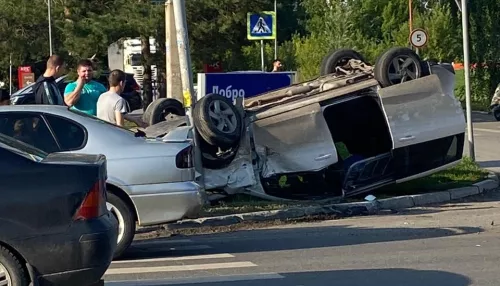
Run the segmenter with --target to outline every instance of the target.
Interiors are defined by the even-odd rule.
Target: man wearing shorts
[[[91,60],[85,59],[79,62],[77,66],[78,79],[75,81],[67,85],[64,92],[64,102],[73,109],[75,109],[93,116],[97,116],[97,101],[102,93],[106,92],[106,88],[100,83],[94,80],[93,79],[93,66]]]

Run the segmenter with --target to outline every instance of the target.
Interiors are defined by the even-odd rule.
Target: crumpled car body
[[[250,98],[243,102],[245,125],[238,153],[230,166],[217,170],[205,170],[205,189],[222,189],[229,194],[246,193],[268,199],[294,199],[308,197],[352,196],[391,184],[403,182],[426,176],[451,167],[460,162],[464,148],[465,119],[461,104],[454,96],[455,74],[439,64],[430,65],[430,75],[388,87],[381,88],[377,81],[367,73],[360,73],[338,77],[329,75]],[[289,188],[292,183],[289,178],[293,178],[299,185],[297,189]],[[304,185],[304,181],[324,181],[320,184]]]

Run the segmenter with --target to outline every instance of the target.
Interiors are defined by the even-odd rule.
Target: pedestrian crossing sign
[[[276,13],[271,11],[267,11],[259,13],[247,13],[247,38],[250,40],[274,40],[276,37]]]

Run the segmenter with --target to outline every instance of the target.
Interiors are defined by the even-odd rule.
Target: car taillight
[[[74,216],[74,220],[88,220],[92,219],[97,218],[105,214],[107,209],[106,206],[106,197],[105,186],[104,181],[100,180],[94,183],[94,184],[84,199]]]
[[[192,146],[188,146],[176,155],[176,164],[177,168],[182,169],[191,168],[194,166],[193,161],[193,156],[192,151],[193,153],[193,148]]]

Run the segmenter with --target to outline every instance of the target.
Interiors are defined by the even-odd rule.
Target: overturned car
[[[321,67],[321,77],[247,99],[239,98],[234,102],[223,96],[216,94],[205,95],[197,102],[193,114],[195,127],[201,138],[201,148],[203,155],[205,190],[223,195],[245,193],[268,199],[301,199],[315,197],[320,198],[355,195],[391,184],[403,182],[429,175],[457,164],[462,158],[465,128],[465,119],[461,105],[454,95],[455,74],[452,65],[422,61],[412,49],[396,47],[388,50],[379,57],[374,65],[368,64],[359,53],[347,49],[335,51],[325,57]],[[180,127],[184,120],[177,117],[169,122]]]

